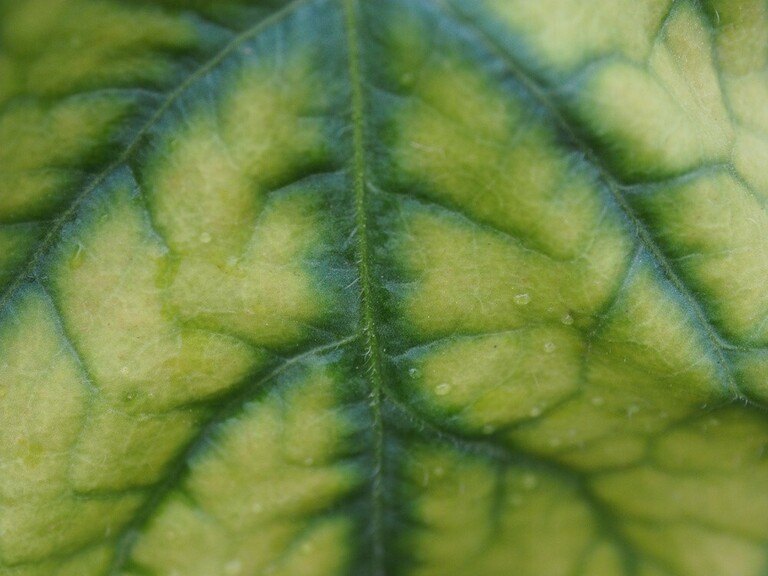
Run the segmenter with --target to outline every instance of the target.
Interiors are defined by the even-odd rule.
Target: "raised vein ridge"
[[[727,356],[727,351],[740,349],[739,347],[729,342],[723,337],[707,315],[702,304],[681,277],[654,238],[643,220],[628,202],[622,190],[621,182],[611,172],[595,151],[573,127],[555,102],[548,94],[544,86],[511,54],[480,26],[446,0],[429,0],[450,17],[459,21],[473,30],[484,45],[500,58],[529,92],[547,111],[572,144],[596,170],[615,203],[635,230],[635,236],[667,279],[679,294],[702,331],[715,357],[725,388],[738,400],[754,403],[754,400],[748,397],[738,384],[730,361]]]
[[[365,150],[364,103],[357,7],[355,0],[342,0],[344,12],[347,37],[349,74],[351,83],[351,114],[353,126],[353,148],[352,169],[354,192],[358,271],[360,282],[362,312],[360,330],[364,340],[367,369],[371,385],[370,404],[373,421],[375,467],[371,484],[372,573],[376,576],[383,575],[385,550],[383,531],[383,508],[384,504],[383,481],[384,435],[382,415],[383,381],[382,372],[381,349],[375,329],[373,290],[372,286],[366,198],[367,194]]]
[[[164,114],[185,91],[218,65],[225,58],[242,44],[289,15],[310,0],[294,0],[284,7],[256,23],[236,36],[227,44],[195,70],[170,92],[151,116],[139,129],[134,137],[116,159],[100,172],[94,178],[69,204],[60,215],[50,221],[50,228],[38,245],[27,262],[17,273],[0,296],[0,310],[4,309],[24,280],[34,275],[35,270],[57,239],[64,226],[77,217],[81,207],[91,195],[107,178],[114,171],[133,156],[148,133]]]

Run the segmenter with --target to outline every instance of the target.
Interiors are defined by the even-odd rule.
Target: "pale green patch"
[[[20,61],[13,92],[49,95],[100,86],[130,85],[137,82],[162,82],[172,69],[172,64],[162,51],[189,49],[195,42],[195,31],[191,22],[165,14],[160,9],[148,7],[133,7],[111,0],[32,0],[22,3],[11,3],[3,17],[0,32],[9,50]]]
[[[522,245],[512,237],[480,229],[475,225],[452,216],[433,214],[416,207],[404,224],[401,251],[406,264],[422,285],[406,299],[405,305],[409,322],[422,338],[455,333],[494,331],[520,327],[536,321],[547,321],[557,324],[594,315],[611,293],[629,262],[625,240],[612,234],[611,226],[606,226],[608,234],[587,247],[590,253],[572,261],[557,261]],[[588,273],[598,266],[605,276],[594,276]],[[593,253],[601,265],[589,265]],[[618,244],[609,243],[612,235]]]
[[[260,402],[248,405],[243,413],[221,428],[216,450],[193,460],[191,474],[177,494],[171,495],[136,547],[135,560],[138,565],[157,573],[178,573],[187,575],[236,574],[324,575],[341,572],[349,560],[348,542],[352,527],[350,520],[335,514],[327,515],[322,512],[361,483],[360,470],[337,461],[347,450],[354,427],[338,404],[337,391],[341,375],[319,367],[310,369],[292,382],[284,393],[272,393]]]
[[[768,229],[768,218],[762,199],[752,195],[747,187],[725,171],[716,171],[683,184],[666,186],[655,191],[643,194],[637,202],[660,230],[659,237],[672,246],[681,270],[707,295],[715,321],[735,340],[759,345],[768,342],[768,300],[762,280],[768,275],[768,269],[761,255],[768,254],[768,240],[765,233]]]
[[[623,173],[631,177],[638,175],[664,175],[692,169],[703,164],[727,161],[732,139],[732,130],[722,96],[712,55],[710,34],[703,16],[688,3],[673,8],[646,62],[626,62],[619,60],[599,67],[592,73],[588,72],[583,91],[578,97],[578,113],[594,130],[608,155]]]
[[[722,72],[723,83],[732,110],[736,120],[739,124],[739,131],[745,138],[753,135],[765,140],[762,135],[768,127],[768,112],[762,104],[768,95],[768,77],[766,73],[768,54],[764,48],[768,33],[768,7],[758,0],[750,0],[738,3],[719,0],[710,0],[709,10],[714,12],[721,22],[716,37],[717,60]],[[743,150],[738,153],[737,165],[741,162],[751,164],[749,150]],[[756,170],[752,168],[749,172],[754,174]]]
[[[768,396],[768,356],[764,353],[759,353],[747,352],[734,354],[734,363],[738,372],[738,375],[745,389],[752,395],[762,401]]]
[[[182,137],[174,136],[149,178],[150,202],[155,220],[175,259],[170,304],[181,318],[239,334],[249,340],[266,346],[294,341],[305,325],[318,318],[324,307],[317,292],[302,271],[301,257],[319,242],[318,202],[306,193],[269,197],[290,172],[325,162],[322,120],[303,117],[322,109],[320,87],[310,75],[308,57],[293,61],[284,69],[246,69],[239,72],[230,92],[215,110],[204,108],[188,122]]]
[[[578,388],[580,359],[585,349],[576,332],[563,327],[541,327],[463,338],[428,350],[423,361],[414,363],[414,369],[422,373],[422,386],[431,406],[451,415],[466,428],[476,433],[492,433],[499,428],[542,415],[547,409],[573,394]]]
[[[6,144],[0,148],[0,165],[3,169],[0,175],[0,208],[5,222],[21,221],[45,218],[71,195],[71,189],[82,177],[78,170],[78,164],[84,157],[95,152],[100,141],[106,139],[110,128],[125,113],[127,102],[116,96],[111,98],[71,98],[49,107],[30,102],[10,105],[0,117],[0,140]]]
[[[755,195],[759,195],[761,202],[768,198],[768,178],[764,175],[762,168],[768,161],[768,141],[758,134],[744,131],[735,142],[733,153],[733,165],[742,177],[750,186]]]
[[[624,176],[635,178],[662,176],[692,169],[702,164],[728,161],[733,137],[733,130],[719,81],[709,20],[710,15],[690,2],[649,1],[639,2],[500,2],[489,0],[480,3],[528,39],[525,47],[547,74],[575,78],[566,89],[572,94],[575,113],[589,127],[590,137],[598,141],[608,160]]]
[[[40,291],[30,292],[10,310],[2,332],[0,376],[2,383],[2,453],[0,461],[5,472],[0,489],[4,512],[0,520],[0,530],[3,535],[0,552],[4,563],[30,562],[62,551],[75,550],[125,522],[139,505],[138,497],[130,494],[101,498],[82,497],[75,493],[69,481],[71,451],[76,446],[86,413],[90,393],[85,375],[66,343],[49,298]]]
[[[595,241],[595,237],[611,235],[610,224],[600,222],[603,209],[588,179],[575,168],[570,161],[556,150],[551,135],[537,122],[526,116],[520,103],[511,100],[468,69],[456,58],[432,56],[429,66],[408,86],[415,99],[414,105],[398,119],[399,138],[395,152],[398,168],[412,178],[417,175],[428,186],[427,197],[477,220],[519,237],[558,260],[575,259],[582,255],[586,245]],[[415,40],[398,37],[398,56],[411,57]]]
[[[0,524],[1,576],[425,576],[518,574],[524,576],[760,576],[768,566],[768,476],[766,255],[768,6],[759,0],[676,1],[310,0],[259,2],[188,0],[0,0]]]
[[[609,504],[621,510],[627,518],[626,533],[629,541],[670,565],[674,573],[690,575],[705,573],[716,575],[757,573],[765,566],[765,555],[761,542],[766,536],[763,519],[768,502],[763,490],[767,469],[761,453],[766,437],[765,422],[761,415],[725,410],[689,422],[657,440],[652,458],[646,465],[630,470],[600,475],[594,482],[594,491]],[[734,447],[730,441],[736,436],[749,439],[744,446]],[[750,472],[734,474],[734,470]]]
[[[55,290],[61,305],[63,319],[95,383],[106,398],[134,410],[159,411],[216,393],[246,375],[262,357],[237,340],[223,335],[184,328],[167,315],[163,298],[162,274],[167,254],[159,238],[154,235],[138,198],[129,191],[119,189],[113,193],[114,201],[108,206],[98,206],[91,218],[93,223],[80,235],[73,237],[63,249],[55,275]]]
[[[111,552],[108,547],[99,547],[76,554],[70,558],[50,560],[45,562],[11,568],[3,568],[3,574],[9,576],[35,576],[39,574],[49,574],[53,576],[80,576],[84,574],[96,573],[108,562]]]
[[[66,475],[69,459],[67,452],[75,442],[82,423],[89,394],[86,378],[76,361],[62,344],[62,335],[56,322],[54,310],[44,294],[36,292],[30,294],[13,308],[5,320],[2,332],[2,401],[3,425],[2,432],[3,460],[7,473],[2,475],[2,494],[4,498],[23,500],[26,495],[58,493],[66,487]],[[37,386],[38,381],[46,381],[45,387]],[[27,406],[36,406],[33,413]]]
[[[557,71],[573,69],[601,57],[617,54],[634,61],[643,61],[648,57],[655,41],[657,31],[671,4],[671,0],[655,0],[638,2],[633,0],[602,0],[586,3],[575,0],[546,0],[534,3],[523,0],[487,0],[483,3],[504,23],[526,39],[526,48]]]
[[[719,402],[726,394],[719,381],[716,364],[705,357],[704,344],[686,324],[684,312],[655,285],[656,278],[644,267],[632,274],[596,333],[591,337],[582,371],[581,393],[540,419],[510,435],[514,441],[538,453],[549,454],[578,468],[594,469],[641,461],[645,453],[649,435],[669,426],[670,422],[683,418],[705,405]]]
[[[482,574],[502,574],[513,566],[517,574],[532,576],[544,573],[557,576],[569,574],[587,549],[598,527],[587,505],[580,500],[576,487],[563,482],[546,471],[535,471],[523,466],[505,466],[502,474],[494,465],[475,458],[445,449],[422,449],[417,450],[408,466],[406,482],[417,501],[413,520],[417,527],[413,535],[416,563],[411,573],[421,576],[462,575],[471,572]],[[483,527],[475,530],[467,530],[468,526]],[[557,553],[552,552],[556,541]]]

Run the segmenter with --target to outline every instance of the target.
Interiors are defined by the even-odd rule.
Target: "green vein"
[[[201,450],[217,428],[242,410],[244,406],[256,396],[262,393],[264,385],[270,382],[296,364],[312,356],[339,349],[359,339],[357,334],[312,348],[285,360],[269,372],[254,381],[248,381],[233,393],[230,397],[200,429],[181,451],[175,461],[171,463],[163,481],[152,488],[144,504],[129,523],[121,531],[116,540],[116,551],[111,565],[104,574],[111,576],[118,576],[121,570],[130,560],[130,556],[142,530],[153,517],[154,513],[164,501],[166,496],[184,480],[190,459]]]
[[[565,478],[577,488],[578,495],[589,505],[595,516],[602,535],[618,547],[625,561],[625,568],[630,568],[638,555],[632,544],[620,529],[620,521],[611,509],[592,488],[586,474],[549,458],[544,458],[516,445],[507,445],[489,438],[463,436],[425,416],[418,410],[400,400],[394,391],[387,388],[385,390],[388,403],[402,419],[415,428],[422,434],[435,441],[446,444],[467,454],[479,456],[497,464],[503,470],[513,465],[521,465],[530,468],[544,470],[560,478]],[[628,574],[636,573],[633,568]]]
[[[608,169],[594,150],[572,127],[544,86],[540,84],[528,70],[479,25],[446,0],[428,0],[434,5],[439,7],[445,13],[471,28],[489,49],[506,63],[509,69],[530,93],[547,111],[574,146],[597,171],[614,201],[634,229],[635,235],[673,287],[681,296],[687,308],[696,320],[711,348],[720,371],[725,387],[736,399],[753,402],[742,390],[735,378],[733,368],[725,352],[740,349],[736,345],[729,343],[719,332],[707,315],[701,303],[681,278],[654,238],[647,226],[625,197],[622,184]]]
[[[489,221],[480,219],[458,205],[452,205],[449,201],[428,197],[417,192],[405,192],[383,189],[375,186],[376,193],[405,198],[413,202],[425,206],[432,207],[465,221],[482,230],[498,235],[528,253],[535,254],[555,263],[565,263],[574,262],[578,259],[577,255],[571,258],[561,258],[550,254],[543,248],[536,246],[534,242],[523,236],[517,231],[507,230]]]
[[[371,383],[370,404],[373,422],[375,467],[371,488],[372,568],[374,576],[383,576],[385,551],[383,528],[384,497],[383,488],[384,434],[382,416],[382,403],[383,387],[381,351],[375,329],[373,288],[372,287],[366,199],[366,186],[363,82],[362,78],[360,44],[355,0],[341,0],[343,4],[348,49],[349,71],[352,92],[351,97],[354,153],[352,162],[354,187],[358,270],[361,288],[362,312],[360,329],[365,339],[366,354]]]
[[[81,207],[95,190],[106,180],[108,176],[128,160],[138,149],[144,138],[163,115],[184,92],[219,64],[225,58],[242,44],[283,19],[311,0],[294,0],[281,9],[261,20],[235,37],[213,56],[194,71],[175,88],[168,95],[146,122],[141,126],[134,137],[119,156],[105,168],[80,192],[57,218],[50,220],[51,227],[26,263],[16,274],[14,279],[6,288],[0,299],[0,310],[4,309],[24,280],[32,276],[36,268],[53,245],[63,228],[72,220],[76,218]]]

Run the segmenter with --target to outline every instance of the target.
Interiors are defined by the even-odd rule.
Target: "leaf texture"
[[[0,0],[0,575],[5,576],[400,576],[760,576],[768,572],[768,211],[768,5],[762,0],[222,0]]]

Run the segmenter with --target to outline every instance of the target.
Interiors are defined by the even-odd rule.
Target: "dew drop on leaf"
[[[527,293],[520,293],[515,295],[513,299],[516,304],[522,306],[527,305],[531,300],[531,296]]]
[[[439,396],[443,396],[447,395],[451,392],[452,386],[448,383],[440,383],[442,384],[438,384],[435,388],[435,393]]]

